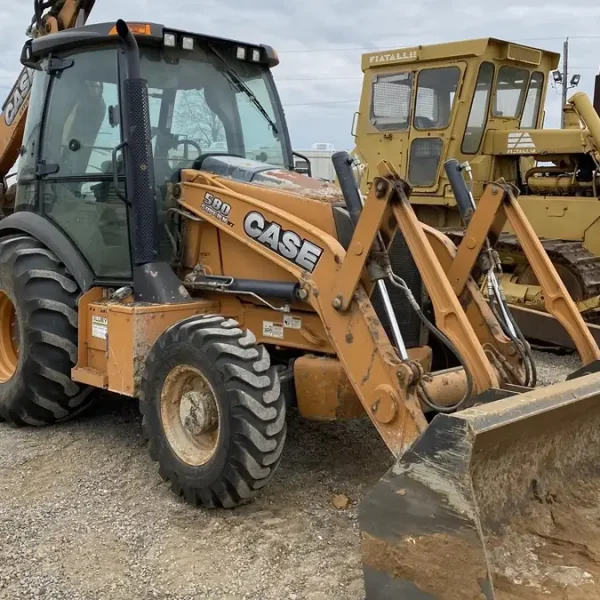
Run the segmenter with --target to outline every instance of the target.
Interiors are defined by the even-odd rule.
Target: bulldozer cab
[[[98,282],[131,280],[132,268],[123,152],[124,132],[119,83],[127,76],[127,64],[113,23],[86,26],[27,42],[21,59],[33,73],[33,87],[20,164],[16,211],[33,211],[54,224],[72,241],[91,267]],[[147,80],[159,233],[159,259],[168,260],[172,250],[165,227],[168,209],[176,205],[168,192],[182,168],[200,167],[204,159],[215,154],[225,154],[284,167],[292,164],[290,145],[281,107],[269,69],[279,62],[272,48],[172,30],[156,24],[137,24],[131,26],[140,47],[141,76]]]
[[[388,159],[413,187],[412,202],[438,203],[431,196],[448,197],[447,204],[455,204],[441,166],[448,157],[471,161],[473,169],[481,175],[477,180],[486,181],[492,177],[492,157],[478,157],[488,131],[539,128],[543,118],[543,108],[550,70],[557,66],[559,58],[557,54],[492,38],[479,39],[365,54],[362,59],[363,87],[355,134],[357,155],[365,165],[374,166],[382,159]],[[362,184],[366,188],[376,175],[373,168],[368,168]],[[430,199],[419,199],[420,194]]]

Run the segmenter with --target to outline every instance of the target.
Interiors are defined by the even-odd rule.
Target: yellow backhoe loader
[[[264,492],[281,460],[289,409],[313,420],[369,417],[397,462],[361,503],[360,518],[366,596],[370,600],[395,598],[455,600],[527,597],[542,566],[561,559],[570,570],[563,588],[598,597],[590,525],[576,534],[577,551],[558,559],[544,552],[544,539],[560,539],[560,523],[548,519],[540,536],[519,528],[527,515],[568,506],[572,522],[594,515],[600,390],[599,349],[520,207],[514,188],[502,179],[488,184],[475,211],[463,178],[452,175],[453,192],[469,225],[458,249],[444,234],[419,222],[410,203],[411,187],[384,160],[363,203],[347,152],[333,157],[341,189],[292,171],[289,137],[270,70],[279,62],[271,47],[192,33],[150,23],[119,22],[84,26],[27,41],[20,60],[34,75],[23,140],[14,213],[0,221],[0,417],[16,426],[55,424],[78,415],[101,389],[139,399],[150,454],[174,492],[193,505],[233,508]],[[511,224],[545,293],[547,308],[571,336],[584,364],[567,382],[535,391],[535,367],[527,341],[515,335],[502,295],[487,303],[475,282],[482,276],[497,284],[495,244],[506,220]],[[536,560],[523,565],[511,542],[515,538]],[[551,574],[539,584],[541,594],[556,592]],[[403,304],[391,297],[384,282],[402,296]],[[456,175],[456,160],[444,166]]]
[[[564,108],[565,130],[543,129],[545,95],[560,58],[556,53],[492,38],[486,38],[364,54],[361,61],[364,78],[359,110],[355,119],[355,156],[363,163],[362,192],[366,193],[377,174],[377,162],[386,158],[413,187],[411,200],[420,219],[448,234],[458,244],[465,229],[443,165],[447,158],[456,158],[469,179],[474,199],[479,200],[487,183],[501,177],[520,190],[519,202],[597,340],[600,340],[600,173],[600,118],[588,96],[576,92]],[[545,311],[542,289],[511,227],[507,226],[497,246],[503,266],[502,287],[525,336],[560,345],[573,345],[564,331]],[[594,102],[600,105],[600,87]]]

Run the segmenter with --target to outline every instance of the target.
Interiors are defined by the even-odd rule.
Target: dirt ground
[[[134,402],[111,396],[89,413],[66,425],[43,429],[14,429],[0,424],[0,600],[152,599],[209,600],[357,600],[364,599],[356,506],[368,488],[391,466],[391,457],[367,420],[325,425],[309,423],[292,415],[283,462],[274,480],[253,504],[233,511],[208,511],[192,508],[175,498],[158,476],[156,464],[149,459],[140,431],[140,417]],[[546,383],[563,377],[578,365],[575,358],[539,354]],[[349,508],[336,508],[332,502],[337,494],[350,498]],[[562,599],[579,600],[579,596],[555,596]]]

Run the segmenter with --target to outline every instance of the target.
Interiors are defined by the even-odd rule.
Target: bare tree
[[[209,107],[206,102],[202,91],[194,90],[188,90],[181,93],[180,104],[174,119],[174,125],[173,130],[197,142],[202,146],[208,148],[214,143],[225,140],[225,133],[223,125],[220,119]]]

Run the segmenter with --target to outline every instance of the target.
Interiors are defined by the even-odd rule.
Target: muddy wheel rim
[[[10,380],[16,371],[18,363],[20,339],[19,332],[19,326],[15,308],[11,300],[5,292],[0,291],[0,383],[5,383]]]
[[[161,394],[161,417],[166,437],[172,449],[181,460],[189,465],[198,466],[206,464],[216,452],[219,439],[220,412],[213,388],[203,374],[196,368],[186,365],[180,365],[171,370],[165,380]]]

